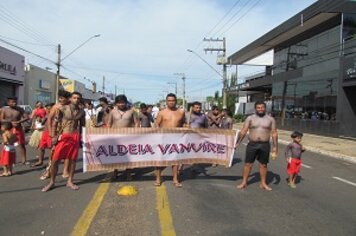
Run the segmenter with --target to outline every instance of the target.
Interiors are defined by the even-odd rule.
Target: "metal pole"
[[[58,49],[57,54],[58,52],[57,65],[56,63],[57,67],[56,79],[55,92],[55,102],[58,102],[59,82],[60,84],[60,74],[61,58],[61,46],[62,45],[58,44]]]
[[[227,66],[224,60],[223,69],[223,108],[227,108]],[[223,41],[223,56],[225,59],[226,55],[226,41],[224,36]]]
[[[186,79],[184,74],[182,78],[183,82],[183,110],[185,110],[186,106],[186,96],[185,85],[185,81]]]

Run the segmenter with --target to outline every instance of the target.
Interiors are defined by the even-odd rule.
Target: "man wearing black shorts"
[[[260,162],[260,173],[261,179],[260,188],[270,191],[273,190],[266,184],[267,169],[267,165],[269,161],[270,147],[270,138],[272,135],[272,157],[276,157],[278,153],[278,136],[276,127],[276,123],[273,117],[266,114],[266,104],[263,102],[255,102],[255,114],[250,115],[246,120],[240,133],[236,143],[235,148],[239,146],[249,130],[249,135],[248,137],[249,141],[246,150],[246,155],[242,183],[236,187],[243,190],[247,185],[247,181],[251,171],[253,164],[256,159]]]

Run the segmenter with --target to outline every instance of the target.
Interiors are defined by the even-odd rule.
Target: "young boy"
[[[303,134],[301,132],[295,131],[290,135],[293,141],[292,143],[291,143],[287,146],[285,154],[287,163],[287,172],[289,176],[288,185],[292,188],[296,188],[295,182],[298,175],[300,171],[302,161],[301,160],[301,156],[302,154],[305,150],[301,143],[302,138]]]

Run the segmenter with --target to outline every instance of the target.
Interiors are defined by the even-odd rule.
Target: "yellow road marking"
[[[80,218],[76,224],[71,234],[73,236],[84,236],[86,235],[90,225],[96,214],[107,191],[108,191],[110,183],[101,183],[97,189],[92,199],[88,205],[87,206]]]
[[[159,216],[160,223],[161,229],[161,235],[164,236],[174,236],[176,235],[174,227],[168,199],[168,197],[166,189],[164,185],[161,186],[156,188],[157,204],[157,208]]]

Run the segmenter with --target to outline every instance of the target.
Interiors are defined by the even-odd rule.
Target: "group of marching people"
[[[175,94],[171,93],[167,95],[165,108],[159,110],[155,107],[141,103],[139,111],[130,106],[125,95],[119,95],[115,97],[114,105],[110,105],[105,97],[99,99],[99,105],[96,109],[91,103],[83,103],[82,95],[78,92],[59,91],[57,104],[46,104],[44,108],[41,103],[37,103],[34,112],[29,116],[17,104],[17,99],[11,96],[7,100],[7,106],[1,109],[0,118],[3,144],[0,163],[3,167],[2,177],[7,177],[13,174],[13,167],[16,161],[15,147],[17,146],[21,157],[21,164],[30,165],[26,156],[25,136],[22,124],[31,118],[34,131],[28,144],[38,149],[37,162],[30,166],[35,167],[42,166],[46,149],[50,150],[48,165],[40,179],[49,179],[49,183],[41,191],[46,192],[54,188],[59,164],[64,159],[63,178],[67,178],[67,187],[73,190],[80,189],[73,181],[79,151],[82,145],[81,136],[82,128],[86,126],[109,128],[143,127],[172,128],[187,127],[192,128],[233,129],[233,120],[229,115],[228,110],[224,109],[220,112],[217,106],[213,106],[210,112],[206,114],[202,112],[202,104],[198,102],[191,103],[190,111],[187,112],[177,106],[177,99]],[[261,182],[260,187],[268,191],[273,190],[266,184],[267,166],[270,155],[274,158],[278,155],[278,137],[275,119],[266,113],[266,104],[262,102],[255,102],[255,113],[247,118],[238,136],[235,146],[237,149],[248,132],[249,141],[246,148],[246,152],[242,183],[236,187],[242,189],[247,186],[247,182],[253,163],[258,160],[260,167]],[[301,167],[301,153],[305,150],[301,144],[302,133],[295,132],[291,135],[293,142],[287,146],[286,155],[288,165],[289,185],[295,189],[295,181]],[[179,177],[179,165],[173,165],[173,185],[178,188],[182,187]],[[164,167],[156,167],[156,175],[155,186],[160,186],[162,182],[161,175]],[[131,175],[131,170],[124,171],[129,179]],[[114,169],[112,177],[116,178],[118,171]],[[270,142],[272,137],[272,151]]]
[[[43,180],[49,178],[49,183],[41,191],[46,192],[54,188],[60,160],[64,160],[63,178],[67,178],[67,187],[74,190],[80,189],[73,181],[77,158],[82,144],[81,139],[82,126],[90,126],[108,128],[139,127],[180,127],[203,128],[220,128],[231,129],[233,122],[226,109],[220,113],[216,106],[212,106],[212,111],[207,114],[201,113],[202,105],[198,101],[192,104],[190,112],[185,112],[177,106],[176,94],[167,94],[166,108],[160,111],[157,107],[141,103],[139,111],[130,106],[125,95],[118,95],[115,99],[114,104],[110,105],[105,97],[99,98],[99,104],[96,108],[91,102],[84,103],[81,94],[77,92],[70,93],[65,91],[58,91],[58,104],[51,103],[44,105],[38,101],[31,115],[26,114],[23,109],[17,106],[17,97],[8,97],[6,106],[0,110],[0,119],[2,130],[2,139],[3,145],[0,163],[3,167],[2,176],[10,176],[14,173],[12,169],[16,161],[16,153],[15,149],[17,145],[21,158],[21,163],[33,167],[43,167],[46,148],[49,152],[49,163],[40,178]],[[32,164],[27,161],[25,141],[25,134],[22,123],[27,122],[31,118],[33,131],[28,144],[38,150],[37,161]],[[176,187],[182,186],[178,179],[178,167],[173,166],[173,182]],[[157,178],[155,185],[160,187],[162,167],[156,169]],[[113,175],[117,177],[117,170],[114,170]],[[130,175],[129,169],[126,174]]]

